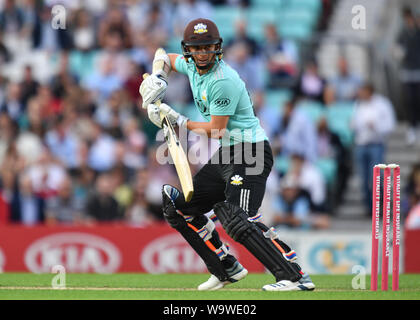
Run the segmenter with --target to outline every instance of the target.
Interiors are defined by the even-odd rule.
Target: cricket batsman
[[[247,248],[275,277],[275,283],[264,285],[261,289],[269,291],[286,291],[313,290],[315,286],[308,275],[304,273],[296,262],[296,254],[289,246],[279,239],[277,234],[262,223],[262,215],[258,212],[264,196],[266,181],[273,164],[272,151],[267,137],[254,113],[252,102],[244,83],[235,71],[223,61],[222,39],[216,25],[210,20],[201,18],[192,21],[186,26],[181,44],[184,54],[157,54],[154,63],[160,60],[164,61],[164,67],[146,78],[142,83],[139,90],[143,99],[143,107],[147,109],[150,120],[157,126],[162,128],[160,113],[166,116],[173,125],[199,133],[220,141],[220,148],[193,178],[194,193],[190,202],[186,202],[181,191],[170,185],[164,185],[162,190],[163,200],[163,214],[169,225],[178,231],[204,261],[211,275],[207,281],[198,286],[198,290],[216,290],[244,278],[248,272],[230,252],[228,245],[222,242],[215,228],[215,223],[205,214],[212,210],[229,236]],[[188,76],[196,106],[207,122],[195,122],[178,113],[166,104],[157,102],[164,97],[168,82],[168,76],[171,71],[179,72]]]

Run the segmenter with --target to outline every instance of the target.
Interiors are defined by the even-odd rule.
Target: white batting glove
[[[139,89],[139,91],[143,99],[143,103],[142,107],[146,109],[148,105],[162,99],[165,95],[168,84],[163,78],[162,76],[154,74],[150,74],[152,75],[146,77],[143,81]]]
[[[154,104],[149,104],[147,107],[148,116],[151,122],[157,126],[157,127],[162,128],[162,125],[160,117],[160,110],[158,106]]]
[[[154,66],[157,62],[162,61],[164,62],[164,66],[163,69],[153,73],[157,74],[155,75],[159,75],[167,82],[168,82],[168,78],[171,71],[171,64],[169,56],[166,53],[162,55],[155,55],[153,62],[153,64]]]
[[[160,112],[164,115],[168,117],[168,119],[174,127],[175,126],[182,127],[186,128],[187,124],[188,118],[180,114],[171,108],[169,105],[162,103],[159,108],[160,108]]]

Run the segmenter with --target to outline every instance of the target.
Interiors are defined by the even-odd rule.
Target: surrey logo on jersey
[[[200,23],[194,26],[194,33],[201,34],[208,32],[207,27],[208,26],[202,23]]]
[[[201,95],[201,99],[204,101],[207,101],[207,95],[206,90],[203,90]]]
[[[242,182],[243,178],[239,175],[234,175],[236,176],[231,177],[231,181],[232,179],[231,184],[234,185],[241,185],[244,183]]]

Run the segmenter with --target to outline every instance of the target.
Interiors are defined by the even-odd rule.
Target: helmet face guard
[[[214,63],[216,59],[221,59],[223,55],[222,44],[223,41],[219,34],[217,27],[211,20],[205,19],[197,19],[190,22],[187,26],[184,32],[184,38],[181,42],[183,54],[188,63],[190,57],[198,69],[204,70],[210,68]],[[198,65],[193,58],[193,56],[198,54],[202,55],[211,54],[215,54],[215,59],[211,61],[204,66]],[[205,46],[208,45],[216,45],[216,50],[212,51],[198,52],[190,52],[188,47],[193,46]]]
[[[215,54],[215,57],[220,60],[222,58],[223,54],[222,44],[222,40],[221,38],[217,41],[213,41],[206,43],[185,43],[183,40],[181,43],[182,47],[183,55],[188,62],[190,58],[194,62],[197,68],[202,70],[210,68],[214,61],[210,61],[207,65],[203,66],[198,65],[193,58],[194,55],[200,55]],[[216,45],[216,50],[212,51],[196,52],[190,52],[188,48],[188,47],[193,46],[213,45],[212,44]]]

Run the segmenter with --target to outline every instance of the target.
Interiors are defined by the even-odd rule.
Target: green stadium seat
[[[279,15],[277,10],[273,10],[272,8],[268,7],[251,7],[246,11],[247,28],[247,32],[249,36],[255,39],[260,42],[264,41],[265,34],[264,36],[264,31],[265,25],[271,23],[275,23],[278,19]]]
[[[274,162],[274,167],[277,172],[282,174],[286,174],[289,169],[291,161],[290,162],[290,157],[281,155],[279,155],[275,157]]]
[[[297,8],[289,8],[291,9],[284,10],[281,14],[280,21],[285,24],[300,24],[312,29],[314,27],[316,20],[317,22],[318,15],[317,13],[309,9]]]
[[[283,38],[297,40],[305,40],[309,39],[312,33],[312,28],[309,26],[297,23],[291,23],[286,21],[286,22],[281,21],[281,22],[278,26],[278,31]]]
[[[278,9],[280,8],[287,3],[287,0],[251,0],[251,8],[256,8],[261,7],[274,9]]]
[[[325,107],[320,103],[315,101],[307,100],[303,100],[298,103],[297,107],[298,109],[303,111],[313,122],[316,125],[320,118],[324,115]]]
[[[218,27],[220,34],[223,39],[225,43],[231,39],[232,39],[235,33],[235,21],[239,20],[242,16],[242,11],[240,8],[228,5],[224,5],[220,6],[214,6],[212,12],[213,17],[212,19]]]
[[[289,90],[285,89],[280,89],[282,90],[266,90],[265,95],[266,104],[270,107],[273,108],[282,108],[287,101],[291,98],[292,94],[293,93]]]
[[[288,2],[288,3],[289,8],[306,9],[313,10],[311,11],[317,12],[321,9],[322,1],[323,0],[292,0]]]
[[[352,144],[353,140],[353,133],[350,126],[351,119],[353,115],[354,109],[354,103],[336,103],[326,108],[325,114],[327,121],[329,127],[332,132],[338,134],[343,144],[348,147]]]
[[[175,37],[171,37],[166,45],[166,48],[165,48],[167,52],[174,53],[182,54],[182,50],[181,45],[182,38]]]
[[[321,158],[317,160],[315,164],[316,166],[320,171],[324,177],[326,181],[329,186],[333,185],[337,172],[337,163],[334,159],[328,158]]]

